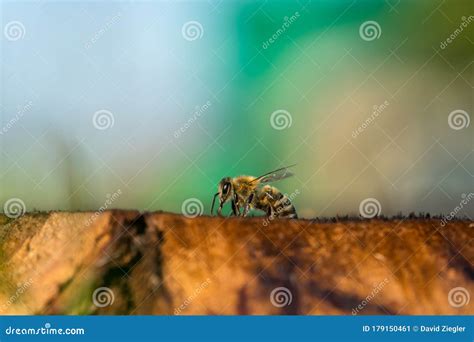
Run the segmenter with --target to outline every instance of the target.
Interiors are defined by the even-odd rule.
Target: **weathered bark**
[[[174,214],[127,211],[108,211],[100,214],[88,213],[61,213],[27,214],[15,220],[0,216],[0,314],[350,314],[474,314],[474,303],[465,295],[474,294],[474,223],[470,221],[450,221],[443,228],[437,219],[347,220],[326,222],[299,220],[277,220],[197,217],[193,219]]]

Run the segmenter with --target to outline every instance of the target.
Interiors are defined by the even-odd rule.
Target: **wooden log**
[[[174,214],[115,210],[100,213],[80,212],[75,213],[57,212],[25,215],[15,220],[0,217],[0,314],[243,314],[474,314],[474,305],[469,296],[474,293],[474,225],[472,221],[453,220],[442,226],[440,219],[393,219],[313,221],[307,220],[270,220],[262,218],[228,218],[206,217],[189,218]]]

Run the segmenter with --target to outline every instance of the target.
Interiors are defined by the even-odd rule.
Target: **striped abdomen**
[[[257,193],[256,198],[254,201],[254,206],[255,208],[266,212],[268,216],[280,218],[297,218],[297,214],[295,208],[288,197],[284,194],[274,187],[267,185],[260,189]]]

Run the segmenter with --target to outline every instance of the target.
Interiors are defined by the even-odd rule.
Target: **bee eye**
[[[229,185],[227,182],[223,187],[223,192],[225,195],[228,191],[229,189]]]

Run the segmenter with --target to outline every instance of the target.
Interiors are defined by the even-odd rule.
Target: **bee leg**
[[[273,205],[270,204],[267,210],[267,214],[269,218],[274,219],[278,213],[273,206]]]
[[[231,203],[232,211],[229,216],[238,216],[238,209],[236,204],[234,200],[232,200]]]
[[[265,195],[271,199],[274,200],[275,199],[269,192],[265,192]]]
[[[247,216],[250,209],[250,204],[251,204],[253,200],[254,195],[252,192],[249,197],[246,204],[245,205],[244,210],[242,216],[245,217]]]
[[[241,216],[241,212],[239,204],[239,199],[236,193],[234,196],[235,207],[236,211],[236,216]]]
[[[218,216],[222,216],[222,212],[223,204],[222,201],[219,205],[218,210],[217,208],[217,212]]]
[[[240,209],[238,205],[238,198],[236,194],[234,194],[234,198],[231,201],[232,212],[231,213],[229,216],[233,216],[232,215],[236,216],[240,216]]]
[[[274,218],[275,210],[271,204],[273,200],[274,202],[275,200],[275,199],[269,192],[265,192],[265,194],[268,198],[272,200],[272,201],[269,201],[269,204],[267,210],[267,216],[271,218],[272,219]]]

